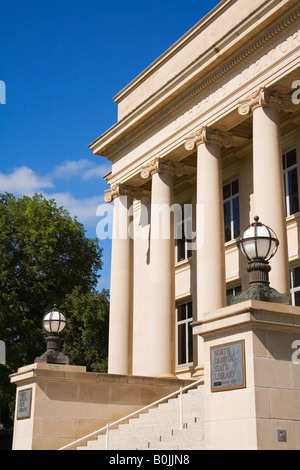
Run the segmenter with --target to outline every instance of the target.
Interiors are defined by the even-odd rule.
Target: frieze
[[[237,56],[227,62],[215,72],[209,76],[196,87],[169,105],[163,108],[163,110],[143,125],[136,131],[124,138],[110,149],[110,155],[113,156],[154,127],[199,94],[204,92],[206,88],[212,85],[244,62],[253,54],[263,47],[266,48],[267,44],[274,39],[287,28],[297,21],[300,17],[300,9],[298,9],[284,20],[256,40]],[[287,55],[292,51],[300,47],[300,29],[293,32],[290,36],[252,63],[232,79],[196,104],[176,119],[173,124],[174,132],[185,126],[189,122],[205,113],[208,109],[221,101],[250,80]]]
[[[300,46],[300,28],[288,38],[246,68],[226,84],[212,93],[175,120],[174,127],[176,131],[192,120],[204,113],[210,108],[228,96],[233,92],[262,72]],[[241,61],[235,60],[230,63],[225,65],[223,74],[220,70],[217,74],[219,79],[230,67],[230,64],[235,65]],[[264,41],[261,39],[255,43],[257,49],[257,44],[263,45]],[[246,56],[249,54],[244,53],[239,57]],[[272,33],[265,36],[273,37]],[[253,49],[255,50],[254,46],[248,48]]]

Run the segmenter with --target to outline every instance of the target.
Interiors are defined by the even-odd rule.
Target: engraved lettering
[[[175,130],[178,130],[197,117],[201,115],[211,107],[218,103],[222,99],[223,99],[240,86],[243,85],[257,75],[261,73],[293,50],[299,47],[300,39],[300,30],[293,32],[293,34],[282,42],[274,47],[257,60],[246,67],[242,71],[223,86],[213,92],[176,119],[174,123]],[[295,99],[298,99],[298,94]]]

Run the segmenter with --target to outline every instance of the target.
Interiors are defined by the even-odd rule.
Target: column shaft
[[[132,372],[132,324],[133,320],[132,316],[133,304],[133,241],[128,234],[128,229],[131,219],[129,215],[129,209],[133,202],[130,196],[125,195],[114,198],[113,240],[112,241],[111,268],[110,305],[109,336],[109,345],[108,372],[112,374],[119,374],[130,375]]]
[[[289,294],[289,273],[287,239],[286,222],[285,203],[283,179],[282,155],[280,131],[279,110],[274,106],[261,106],[253,109],[253,179],[254,201],[254,215],[258,215],[262,223],[270,226],[275,232],[280,242],[279,248],[277,254],[271,261],[272,270],[270,274],[270,286],[282,293]]]
[[[175,367],[175,290],[174,228],[172,215],[169,209],[173,203],[173,176],[169,173],[155,173],[152,177],[151,224],[150,255],[150,270],[151,274],[150,299],[150,334],[151,350],[149,366],[150,375],[161,376],[175,375]]]
[[[212,142],[203,142],[198,145],[197,160],[197,290],[198,320],[203,319],[204,313],[224,307],[226,302],[225,263],[224,238],[224,226],[223,205],[220,144]]]
[[[173,175],[181,176],[183,172],[183,167],[170,161],[155,159],[141,171],[142,178],[148,178],[151,174],[152,178],[151,211],[150,247],[150,308],[149,331],[150,353],[148,359],[148,374],[154,376],[174,376],[175,372],[175,254],[174,231],[174,215],[172,211],[173,199]]]

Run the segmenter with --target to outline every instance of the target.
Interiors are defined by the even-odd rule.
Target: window
[[[192,239],[193,235],[192,230],[192,205],[190,202],[184,204],[181,208],[181,214],[175,214],[175,234],[176,256],[176,262],[182,261],[192,256],[192,250],[191,248],[193,240]]]
[[[191,324],[193,320],[192,307],[192,302],[189,302],[178,305],[176,309],[176,318],[177,340],[177,356],[176,360],[177,366],[187,365],[193,362],[193,341],[192,328]]]
[[[240,235],[240,225],[239,202],[239,183],[238,179],[237,179],[223,186],[223,192],[224,214],[225,236],[225,243],[236,238]]]
[[[233,287],[226,290],[226,302],[227,306],[231,305],[231,300],[232,302],[233,297],[241,293],[242,291],[242,290],[241,286],[235,286],[237,287]]]
[[[288,151],[283,154],[283,169],[284,183],[286,206],[286,216],[289,216],[299,211],[298,185],[297,170],[297,157],[296,150],[295,148]]]
[[[293,306],[300,306],[300,266],[290,269],[290,284],[291,302]]]

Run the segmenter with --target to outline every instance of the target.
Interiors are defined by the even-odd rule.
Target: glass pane
[[[185,364],[186,362],[186,326],[187,325],[183,324],[182,325],[178,325],[178,346],[177,344],[178,352],[178,364]]]
[[[231,196],[230,185],[231,184],[226,184],[228,185],[223,186],[223,198],[224,200],[230,197]]]
[[[283,176],[284,186],[284,190],[286,206],[286,216],[287,216],[291,215],[289,214],[287,204],[288,206],[287,195],[287,176],[285,172]]]
[[[188,361],[189,363],[193,362],[193,330],[191,324],[191,322],[189,322],[188,327]]]
[[[177,321],[181,321],[186,319],[186,304],[182,304],[177,307]]]
[[[183,238],[176,240],[177,250],[177,262],[181,261],[185,259],[185,239]]]
[[[242,287],[241,286],[237,286],[237,288],[236,286],[234,290],[235,292],[236,297],[238,295],[242,292]]]
[[[294,283],[293,287],[297,287],[300,286],[300,267],[297,267],[293,269],[294,273]]]
[[[290,288],[291,290],[294,286],[294,269],[290,269]]]
[[[240,223],[239,204],[239,197],[234,198],[232,204],[233,210],[233,214],[234,232],[234,238],[235,238],[239,237],[240,233]]]
[[[298,190],[297,170],[296,168],[288,172],[288,180],[289,194],[290,214],[291,215],[299,211]]]
[[[300,306],[300,291],[296,291],[294,295],[295,295],[295,306]]]
[[[238,194],[239,192],[239,182],[240,181],[236,180],[234,181],[233,181],[231,185],[232,185],[232,195]]]
[[[231,220],[230,205],[230,201],[229,201],[225,203],[224,204],[224,217],[225,235],[225,242],[231,240]]]
[[[282,157],[283,169],[286,169],[286,156],[284,153]]]
[[[291,166],[296,164],[297,162],[296,153],[296,149],[290,150],[292,151],[287,152],[286,156],[287,168]]]
[[[227,306],[229,306],[231,302],[233,295],[233,289],[228,289],[226,292],[226,302]]]
[[[187,318],[193,318],[192,306],[192,302],[189,302],[187,305]]]

